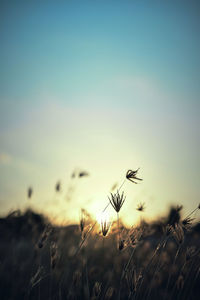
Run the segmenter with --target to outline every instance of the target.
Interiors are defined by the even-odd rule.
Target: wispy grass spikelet
[[[106,292],[104,299],[107,300],[111,300],[109,299],[113,298],[113,295],[115,291],[113,287],[109,287]]]
[[[39,266],[35,274],[31,277],[30,282],[30,287],[33,288],[37,283],[41,281],[42,277],[43,277],[45,272],[44,273],[44,268],[43,266]]]
[[[89,173],[85,171],[81,171],[80,173],[79,171],[79,177],[84,177],[89,176]]]
[[[84,212],[85,211],[81,210],[80,226],[81,233],[83,233],[85,225],[85,221]]]
[[[51,268],[54,269],[55,267],[58,255],[57,254],[57,244],[55,242],[51,242],[50,248],[51,264]]]
[[[194,220],[194,218],[188,217],[186,217],[186,218],[182,220],[182,224],[186,229],[191,227],[192,223]]]
[[[120,240],[119,243],[119,249],[120,251],[124,249],[125,241],[126,240]]]
[[[186,260],[187,261],[188,261],[192,258],[197,254],[199,254],[199,252],[196,248],[195,246],[189,246],[191,247],[187,247],[185,256]]]
[[[28,198],[31,198],[33,193],[33,191],[32,187],[29,187],[27,192],[28,196]]]
[[[179,290],[183,289],[184,283],[184,278],[182,274],[180,274],[176,282],[176,286],[178,290]]]
[[[142,181],[142,179],[137,177],[136,176],[139,170],[139,167],[138,169],[134,171],[132,170],[128,170],[126,174],[126,178],[130,181],[136,184],[138,183],[134,180],[137,180]]]
[[[138,204],[138,205],[136,209],[137,210],[141,212],[143,212],[145,209],[145,203],[142,203]]]
[[[108,197],[110,202],[112,206],[115,210],[118,213],[120,210],[126,198],[124,195],[124,193],[123,191],[121,195],[120,196],[119,191],[118,191],[114,194],[111,193],[111,198]]]
[[[96,281],[93,288],[91,300],[98,300],[100,296],[101,292],[101,283],[97,282]]]
[[[61,190],[61,185],[60,181],[58,181],[55,186],[55,188],[56,192],[60,192]]]
[[[184,240],[184,232],[182,226],[179,224],[175,224],[175,228],[172,228],[172,232],[175,239],[179,244],[182,244]]]
[[[111,225],[111,223],[105,219],[106,220],[102,220],[100,226],[101,224],[101,232],[103,236],[106,236],[107,235]]]
[[[40,239],[38,243],[38,248],[42,248],[47,239],[51,233],[53,229],[52,228],[50,224],[48,224],[45,228]]]

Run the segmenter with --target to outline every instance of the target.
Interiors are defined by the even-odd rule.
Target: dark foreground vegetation
[[[139,226],[128,229],[123,227],[121,222],[120,228],[114,223],[109,232],[99,233],[99,226],[92,227],[93,222],[84,210],[79,225],[74,225],[63,227],[52,226],[45,217],[30,210],[23,214],[17,211],[0,220],[0,300],[19,299],[101,299],[185,299],[199,299],[200,291],[200,223],[193,223],[190,217],[183,220],[181,216],[181,207],[171,208],[167,217],[149,224],[143,220]]]

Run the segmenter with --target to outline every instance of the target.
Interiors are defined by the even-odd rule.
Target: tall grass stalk
[[[179,243],[178,248],[175,255],[172,266],[172,272],[173,270],[173,269],[175,266],[176,261],[180,251],[182,244],[180,244]],[[166,299],[168,288],[169,288],[172,275],[172,273],[171,271],[168,277],[167,284],[165,290],[165,298],[163,299]]]
[[[197,257],[196,257],[193,261],[190,268],[189,269],[187,274],[185,278],[185,283],[188,283],[190,278],[191,278],[191,273],[193,270],[196,263]],[[182,299],[183,299],[183,295],[182,297],[183,290],[181,290],[178,295],[177,300]],[[187,285],[185,288],[185,293],[187,296],[188,290]]]
[[[149,284],[150,286],[149,288],[148,286],[147,293],[147,297],[144,298],[148,300],[150,296],[152,289],[152,285],[150,284],[154,281],[155,277],[156,274],[160,266],[160,261],[163,248],[164,249],[162,246],[161,250],[158,255],[158,261],[155,267],[155,269],[153,273],[153,276]]]
[[[161,246],[161,242],[159,242],[158,245],[155,250],[153,254],[145,268],[143,272],[142,280],[141,281],[136,295],[136,299],[138,299],[141,288],[145,278],[145,276],[147,273],[151,265],[152,264],[155,257],[157,253]],[[165,242],[164,240],[163,245]]]
[[[196,283],[196,281],[200,273],[200,265],[198,268],[195,276],[191,286],[190,288],[190,292],[188,298],[188,299],[192,299],[192,297],[191,297],[193,289]]]

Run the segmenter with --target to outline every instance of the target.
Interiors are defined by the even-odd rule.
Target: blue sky
[[[91,175],[76,194],[76,205],[85,206],[88,196],[92,199],[88,206],[92,213],[102,207],[110,186],[115,181],[119,181],[123,173],[129,168],[136,168],[140,166],[144,181],[141,185],[132,187],[128,185],[126,193],[131,198],[125,212],[136,206],[138,201],[146,201],[150,207],[146,214],[161,213],[172,203],[183,203],[187,212],[199,203],[199,151],[200,37],[200,8],[199,1],[150,1],[0,1],[1,20],[0,25],[0,65],[0,205],[3,213],[12,208],[24,208],[27,204],[25,193],[27,186],[31,184],[36,188],[34,203],[36,209],[45,209],[51,195],[54,182],[59,178],[69,186],[69,174],[76,167],[89,169]],[[74,219],[78,214],[71,202],[70,207]],[[60,198],[60,208],[62,212],[66,202]],[[133,220],[134,212],[128,219]],[[45,204],[41,204],[41,197]]]

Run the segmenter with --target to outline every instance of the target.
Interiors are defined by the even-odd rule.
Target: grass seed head
[[[115,194],[111,193],[111,198],[108,197],[111,204],[117,213],[118,212],[119,212],[126,198],[124,195],[124,193],[123,191],[121,195],[120,195],[118,190]]]
[[[80,226],[81,232],[83,232],[85,224],[84,219],[82,217],[80,220]]]
[[[74,272],[72,282],[74,287],[78,287],[81,281],[82,274],[80,274],[82,273],[78,270]]]
[[[35,286],[37,283],[38,282],[41,280],[44,275],[45,271],[44,272],[44,268],[43,266],[39,266],[36,272],[31,278],[30,280],[30,284],[31,288]]]
[[[85,218],[83,208],[81,211],[80,223],[80,227],[81,233],[83,233],[85,225]]]
[[[107,218],[102,218],[100,222],[101,232],[104,237],[107,235],[111,226],[111,222],[109,222]]]
[[[29,187],[27,192],[28,196],[28,198],[31,198],[33,193],[33,188],[31,187]]]
[[[135,247],[136,247],[142,235],[143,231],[141,227],[137,227],[135,228],[131,228],[129,232],[128,239],[128,244],[130,244],[130,246],[134,248]]]
[[[120,240],[119,243],[119,249],[120,251],[124,249],[124,243],[125,241],[124,240]]]
[[[184,278],[182,274],[180,274],[176,282],[177,289],[180,290],[183,288],[184,284]]]
[[[168,225],[164,225],[163,228],[163,232],[166,237],[170,235],[172,233],[172,229],[173,227],[171,225],[167,224]]]
[[[79,173],[79,177],[84,177],[89,176],[89,173],[85,171],[83,171]]]
[[[142,203],[138,204],[138,205],[136,209],[137,210],[141,212],[143,212],[145,209],[145,203]]]
[[[55,188],[56,192],[60,192],[61,190],[61,185],[60,181],[58,181],[55,186]]]
[[[109,287],[107,291],[106,292],[104,300],[105,299],[106,300],[110,300],[113,296],[114,292],[114,288],[113,287]]]
[[[182,220],[182,225],[187,229],[188,228],[189,229],[191,227],[192,223],[194,220],[194,218],[188,217],[186,217],[186,218]]]
[[[93,287],[92,296],[91,300],[95,300],[99,299],[99,298],[101,291],[101,283],[97,282],[96,281]]]
[[[132,170],[128,170],[126,174],[126,178],[130,181],[136,184],[138,183],[134,180],[136,180],[142,181],[142,179],[137,177],[138,176],[136,176],[139,170],[139,167],[138,169],[134,171]]]
[[[57,244],[55,242],[51,242],[50,248],[51,264],[51,268],[54,269],[55,267],[58,256],[57,251]]]
[[[182,244],[184,240],[184,233],[183,229],[181,225],[176,223],[175,226],[176,227],[172,229],[172,232],[174,237],[179,244]]]
[[[197,253],[198,255],[198,250],[197,252],[196,247],[192,246],[188,247],[187,246],[186,252],[186,256],[185,254],[186,258],[186,261],[188,261],[193,258]]]
[[[38,243],[38,248],[42,248],[44,245],[44,244],[51,233],[53,229],[52,228],[50,224],[48,224],[45,228],[40,239]]]

